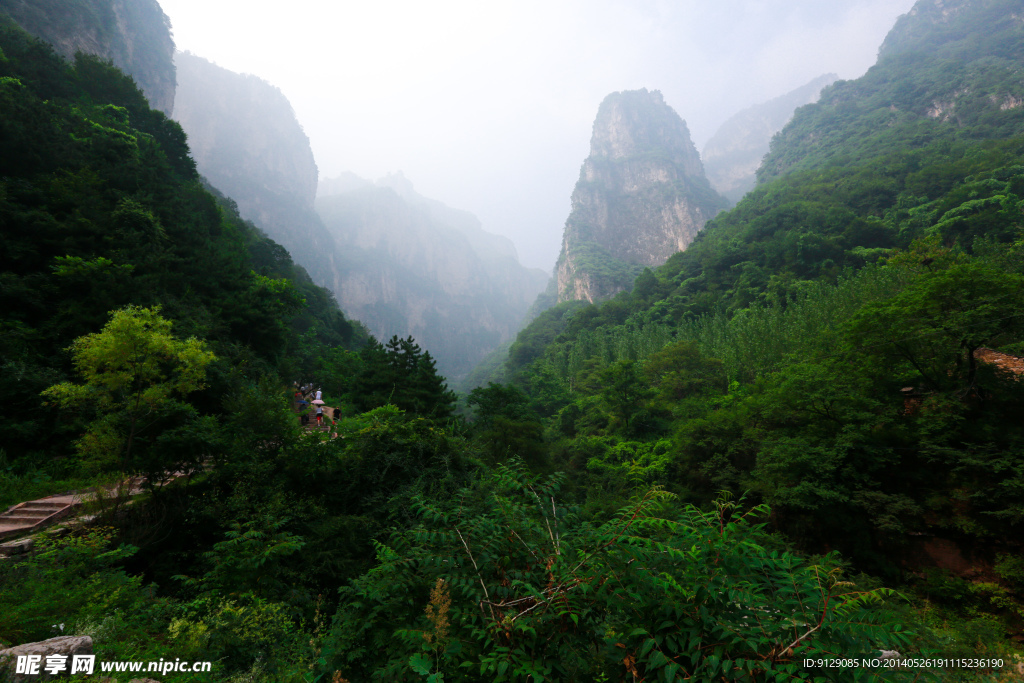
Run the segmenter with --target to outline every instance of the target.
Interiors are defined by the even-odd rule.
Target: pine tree
[[[456,396],[448,389],[444,379],[437,373],[436,364],[429,352],[424,352],[411,336],[403,340],[394,335],[385,345],[378,342],[364,348],[362,352],[363,368],[356,379],[358,401],[362,410],[370,410],[388,403],[418,415],[438,419],[451,417]]]

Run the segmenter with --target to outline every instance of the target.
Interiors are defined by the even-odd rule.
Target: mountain
[[[180,126],[151,107],[132,79],[95,56],[79,56],[73,65],[17,27],[0,22],[0,288],[0,439],[7,458],[41,462],[71,454],[83,416],[41,409],[41,390],[76,374],[68,348],[75,339],[101,330],[113,311],[128,306],[158,308],[160,315],[172,322],[177,336],[203,338],[220,359],[206,389],[191,400],[202,413],[224,413],[224,398],[263,375],[313,376],[318,356],[335,347],[355,348],[366,342],[366,332],[345,318],[328,292],[315,286],[287,252],[234,212],[230,200],[209,191],[198,176]],[[200,428],[185,412],[170,420]],[[180,442],[171,449],[176,453],[194,452]],[[153,445],[151,432],[137,443]]]
[[[411,335],[436,358],[441,373],[456,379],[467,374],[479,360],[518,331],[529,305],[544,287],[548,275],[537,269],[528,269],[520,264],[513,244],[506,238],[485,232],[476,216],[421,196],[400,172],[373,183],[349,173],[323,182],[316,207],[342,252],[335,292],[344,309],[367,325],[377,338]]]
[[[690,244],[707,221],[728,203],[710,187],[684,121],[667,105],[659,91],[641,90],[612,93],[601,104],[594,124],[590,150],[573,193],[571,212],[566,222],[561,252],[556,267],[558,301],[580,300],[593,301],[604,299],[628,288],[644,267],[659,265]]]
[[[965,98],[946,116],[909,115],[874,128],[892,110],[813,104],[791,124],[813,139],[784,133],[773,151],[784,168],[708,223],[688,248],[640,274],[632,289],[598,304],[568,300],[544,312],[516,339],[510,386],[487,385],[466,397],[471,422],[451,421],[453,400],[429,355],[409,339],[372,344],[340,313],[331,296],[197,174],[181,127],[156,110],[118,69],[89,54],[69,63],[19,29],[0,20],[0,509],[24,501],[1,518],[0,529],[26,534],[3,549],[13,557],[0,565],[0,645],[8,654],[58,648],[53,623],[91,636],[104,660],[216,661],[216,669],[187,676],[191,681],[398,680],[821,680],[815,654],[839,663],[884,650],[988,665],[932,677],[965,682],[1020,679],[1024,604],[1024,383],[1019,378],[1024,342],[1024,134],[1015,128],[1015,110]],[[507,262],[510,250],[465,214],[421,197],[396,174],[374,184],[350,175],[326,186],[350,204],[341,226],[367,248],[352,248],[353,266],[425,299],[444,282]],[[972,57],[931,59],[943,46],[883,57],[878,70],[916,102],[939,96],[952,77],[963,93],[1011,94],[1023,35],[993,24],[964,43]],[[95,491],[103,505],[88,506],[67,535],[27,532],[33,512],[67,491]],[[323,399],[345,415],[325,431],[300,429],[290,388],[293,381],[323,386]],[[910,26],[907,36],[960,36],[991,3],[944,1],[949,24]],[[894,667],[881,678],[920,681],[919,667]],[[395,282],[401,271],[436,264],[419,282]],[[139,481],[144,495],[109,491],[111,481]],[[872,673],[836,669],[828,680],[870,680]],[[990,80],[993,64],[1009,70],[1005,85]],[[878,86],[878,73],[851,86]]]
[[[839,551],[861,570],[892,576],[949,572],[949,586],[992,576],[1001,591],[1020,584],[1005,562],[1023,551],[1019,529],[1024,502],[1024,387],[1013,369],[1024,354],[1024,80],[1024,0],[921,0],[894,27],[865,76],[825,87],[818,102],[801,107],[775,137],[758,173],[758,184],[731,209],[714,216],[687,249],[638,277],[630,291],[598,304],[564,302],[540,314],[512,343],[504,371],[559,440],[552,446],[581,489],[602,490],[617,478],[669,482],[681,495],[709,504],[724,490],[771,506],[774,526],[806,552]],[[993,605],[986,615],[1019,636],[1019,623],[1011,611]]]
[[[516,333],[530,303],[543,288],[545,274],[520,266],[514,246],[508,239],[485,232],[475,216],[419,195],[400,173],[374,183],[349,173],[318,183],[318,171],[309,142],[283,92],[255,76],[236,74],[189,53],[176,54],[179,83],[174,114],[187,134],[198,169],[213,185],[236,202],[240,213],[285,247],[318,284],[331,288],[344,311],[366,324],[379,339],[411,336],[436,359],[439,371],[453,379],[466,374],[479,359]]]
[[[1020,41],[1021,26],[1024,22],[1021,3],[1015,0],[924,0],[916,3],[907,14],[901,16],[887,36],[879,50],[880,59],[913,52],[930,54],[944,59],[968,62],[987,57],[1018,64],[1024,60],[1024,46]]]
[[[792,121],[774,140],[757,176],[760,183],[799,170],[848,165],[898,149],[909,151],[924,149],[939,137],[966,142],[1005,139],[1024,131],[1024,85],[1020,77],[1024,48],[1020,43],[1024,26],[1024,4],[1018,0],[922,0],[907,14],[900,18],[881,46],[877,63],[856,81],[840,81],[824,89],[817,104],[797,110]]]
[[[252,221],[288,250],[294,259],[305,268],[317,283],[333,288],[338,279],[335,244],[314,210],[318,179],[318,171],[309,141],[297,119],[289,101],[279,89],[255,76],[234,73],[188,52],[179,52],[174,56],[179,78],[175,102],[175,117],[185,131],[199,172],[215,187],[236,202],[241,216]]]
[[[24,30],[52,45],[58,54],[70,61],[74,61],[76,53],[81,52],[108,60],[135,80],[152,106],[168,115],[172,114],[175,88],[174,47],[169,20],[156,0],[79,0],[72,2],[65,0],[0,0],[0,15],[6,14]]]
[[[705,172],[711,185],[734,204],[756,185],[756,172],[769,148],[772,137],[786,125],[797,108],[817,101],[822,88],[837,80],[837,74],[825,74],[786,94],[763,103],[752,106],[737,113],[724,122],[706,144],[702,156]]]

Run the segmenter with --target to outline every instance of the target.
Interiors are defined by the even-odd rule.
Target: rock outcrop
[[[600,106],[593,128],[591,148],[572,196],[572,208],[565,227],[562,249],[556,267],[558,301],[578,300],[597,301],[631,287],[634,279],[647,266],[658,266],[690,244],[707,221],[728,203],[712,189],[704,174],[701,159],[692,142],[685,122],[666,104],[660,92],[643,89],[610,94]]]
[[[756,172],[764,155],[768,153],[772,137],[786,125],[798,107],[817,101],[822,88],[837,80],[837,74],[827,74],[818,77],[805,85],[775,99],[749,107],[732,116],[722,124],[705,146],[702,155],[705,172],[710,183],[718,192],[734,203],[756,185]]]
[[[93,655],[93,642],[90,636],[61,636],[42,641],[24,644],[0,651],[0,680],[9,680],[13,683],[25,683],[32,681],[52,680],[59,677],[64,678],[71,672],[74,655]],[[16,668],[18,656],[34,656],[40,658],[34,661],[38,666],[34,671],[17,673]],[[56,655],[65,658],[56,660],[61,667],[61,671],[46,671],[47,657]]]
[[[198,170],[218,190],[236,202],[241,216],[255,224],[290,252],[295,262],[306,269],[317,284],[333,288],[339,277],[336,265],[336,246],[315,212],[318,172],[310,144],[288,100],[280,90],[256,76],[237,74],[190,53],[179,53],[175,57],[178,79],[174,116],[186,133]]]
[[[110,61],[124,72],[132,76],[153,107],[171,116],[174,104],[175,92],[174,44],[169,21],[156,0],[53,0],[46,2],[27,0],[0,0],[0,13],[5,13],[29,33],[51,44],[60,55],[72,62],[77,52],[94,55]]]
[[[335,293],[344,311],[364,323],[378,339],[411,335],[436,358],[439,371],[454,382],[466,374],[488,353],[517,333],[530,304],[544,287],[548,274],[521,266],[511,240],[484,231],[478,219],[468,212],[457,210],[415,192],[411,183],[401,173],[390,175],[374,183],[350,174],[322,182],[317,208],[342,253]]]

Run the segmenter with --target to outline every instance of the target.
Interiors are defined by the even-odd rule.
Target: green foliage
[[[1024,299],[1024,278],[982,262],[966,260],[958,263],[929,266],[917,275],[906,289],[895,297],[863,306],[852,319],[850,329],[865,354],[888,367],[905,363],[907,367],[900,375],[930,391],[942,392],[950,390],[977,391],[979,366],[974,354],[982,346],[999,346],[1001,342],[1019,339],[1024,333],[1024,316],[1020,312]]]
[[[629,288],[633,282],[644,270],[643,266],[626,262],[612,255],[610,251],[594,241],[582,239],[573,243],[571,249],[565,258],[571,259],[573,270],[577,277],[581,276],[586,277],[588,288],[596,298],[605,298],[617,292]],[[587,230],[585,226],[574,226],[584,234]],[[571,281],[565,286],[570,289],[574,286]]]
[[[378,343],[366,346],[360,354],[363,366],[360,373],[354,379],[356,404],[364,411],[390,404],[411,412],[441,420],[451,417],[455,401],[455,394],[448,390],[443,378],[437,374],[435,363],[429,352],[423,352],[411,336],[400,340],[396,335],[385,345]]]
[[[543,425],[531,408],[528,397],[516,387],[499,385],[492,382],[487,387],[473,389],[466,403],[475,409],[473,426],[477,434],[477,441],[483,445],[491,462],[502,462],[512,455],[518,456],[535,469],[544,469],[547,465],[547,451],[543,438]]]
[[[234,522],[226,535],[226,540],[214,544],[213,549],[203,555],[211,568],[199,579],[186,579],[186,584],[199,590],[201,594],[209,594],[234,597],[263,597],[282,594],[289,584],[282,580],[285,576],[279,560],[300,550],[304,544],[301,538],[280,529],[288,522],[283,519],[276,520],[265,519],[248,521],[244,523]]]
[[[152,481],[167,473],[198,467],[194,454],[163,463],[139,454],[139,446],[147,441],[159,443],[171,437],[172,430],[179,432],[197,419],[192,408],[180,398],[203,387],[207,367],[216,357],[196,338],[177,340],[171,334],[172,323],[159,315],[159,309],[128,307],[114,312],[102,331],[79,338],[71,347],[75,367],[84,383],[63,382],[44,391],[43,395],[60,408],[86,408],[99,415],[77,444],[80,455],[94,469],[116,468],[123,472],[145,471]],[[177,424],[172,427],[167,424],[168,417],[182,415],[185,421]]]
[[[74,633],[79,625],[101,620],[116,613],[136,614],[135,622],[144,622],[160,611],[160,605],[152,605],[149,591],[138,577],[129,576],[118,566],[119,562],[133,554],[136,549],[129,546],[111,547],[113,529],[96,528],[84,533],[60,538],[43,536],[37,537],[35,552],[27,559],[17,562],[8,561],[0,564],[0,642],[29,642],[46,639],[64,633]]]
[[[389,545],[377,548],[380,565],[345,589],[328,648],[329,664],[351,677],[398,681],[415,675],[436,680],[576,680],[629,676],[667,680],[744,680],[764,675],[811,681],[814,674],[796,663],[803,656],[839,656],[908,644],[908,636],[879,608],[886,591],[851,592],[830,559],[815,567],[762,547],[763,531],[752,519],[767,512],[762,507],[741,515],[734,504],[722,502],[709,514],[686,506],[674,513],[671,498],[653,490],[600,525],[582,523],[576,514],[557,503],[558,479],[538,480],[525,474],[522,465],[498,469],[481,492],[465,491],[458,506],[436,506],[420,500],[421,527],[395,535]],[[438,610],[447,611],[443,633],[438,627]],[[849,670],[834,680],[857,680]]]
[[[310,655],[304,634],[297,627],[286,605],[255,599],[245,604],[224,600],[208,606],[196,614],[177,618],[170,623],[167,633],[178,657],[183,655],[197,661],[215,661],[220,668],[237,671],[254,670],[273,676],[275,680],[303,680],[300,673],[309,666]],[[197,610],[193,605],[191,610],[194,614]]]
[[[132,305],[149,309],[157,305],[183,336],[204,339],[219,358],[208,369],[208,389],[192,395],[191,402],[203,415],[221,413],[220,396],[231,393],[243,367],[253,376],[281,370],[291,375],[315,374],[315,360],[327,346],[358,347],[366,338],[365,330],[345,320],[331,295],[311,282],[285,251],[240,219],[233,204],[198,181],[181,127],[150,108],[132,81],[114,67],[83,55],[69,65],[52,50],[5,21],[0,26],[0,40],[5,58],[0,64],[0,334],[3,362],[0,366],[0,435],[9,457],[26,470],[42,467],[42,462],[67,455],[86,425],[76,417],[57,419],[55,411],[43,411],[36,397],[42,390],[70,379],[73,369],[65,350],[73,340],[101,329],[110,311]]]

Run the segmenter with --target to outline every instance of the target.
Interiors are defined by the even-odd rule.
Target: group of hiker
[[[316,422],[318,428],[322,426],[325,420],[324,410],[324,402],[322,399],[322,392],[318,387],[314,392],[313,385],[309,384],[300,386],[296,381],[295,401],[297,409],[300,415],[300,422],[304,427],[308,425],[310,421],[310,416],[308,408],[311,402],[316,407],[314,415]],[[333,422],[339,420],[341,416],[341,409],[336,407],[333,410]]]

